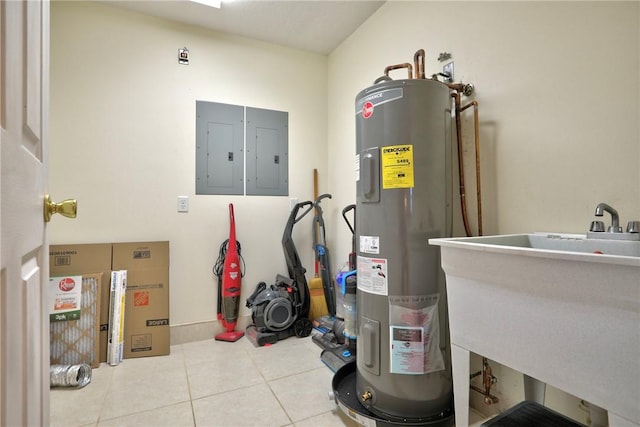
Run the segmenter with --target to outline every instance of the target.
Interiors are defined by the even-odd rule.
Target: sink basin
[[[536,233],[532,234],[521,234],[447,239],[441,239],[441,241],[456,242],[463,244],[475,244],[480,245],[503,246],[514,248],[524,248],[544,250],[545,255],[549,251],[591,253],[640,258],[640,241],[632,241],[597,239],[588,239],[585,235],[577,234]],[[622,260],[614,261],[610,258],[604,261],[611,262],[634,263],[634,260]],[[532,251],[530,255],[535,256],[536,251]],[[568,255],[563,257],[568,259],[573,257]]]
[[[640,292],[640,242],[597,239],[587,239],[585,235],[544,233],[465,238],[430,239],[429,244],[441,246],[441,264],[446,276],[454,377],[454,394],[456,401],[456,419],[463,424],[468,403],[468,353],[474,352],[588,401],[609,411],[610,426],[640,426]]]

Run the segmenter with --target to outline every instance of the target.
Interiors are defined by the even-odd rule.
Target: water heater
[[[401,424],[452,425],[453,395],[445,283],[440,266],[439,248],[428,245],[429,238],[451,237],[452,221],[452,196],[451,99],[449,87],[440,81],[424,79],[387,80],[360,91],[356,98],[356,162],[357,200],[356,217],[358,335],[357,350],[356,392],[361,404],[371,412],[386,420]]]

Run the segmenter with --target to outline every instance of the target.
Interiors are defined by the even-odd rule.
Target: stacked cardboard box
[[[125,335],[124,358],[128,358],[169,354],[170,341],[169,318],[169,242],[149,242],[145,243],[119,243],[113,245],[112,262],[112,270],[127,270],[127,286],[125,306],[124,331]]]
[[[152,356],[170,354],[169,325],[169,242],[155,242],[50,245],[50,276],[77,275],[102,273],[100,304],[100,362],[107,362],[110,291],[110,278],[112,270],[127,270],[127,285],[124,326],[124,358]]]

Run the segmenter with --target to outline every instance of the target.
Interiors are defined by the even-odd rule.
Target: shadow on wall
[[[471,108],[461,114],[462,149],[463,153],[464,189],[467,215],[472,236],[497,234],[498,230],[497,200],[496,147],[498,128],[497,121],[482,121],[482,104],[479,104],[479,160],[476,159],[474,120]],[[465,236],[465,231],[462,221],[460,189],[457,160],[457,149],[454,124],[453,129],[452,145],[454,160],[453,202],[454,206],[454,235]],[[477,185],[477,162],[479,162],[480,180],[480,189]],[[478,216],[479,211],[482,222],[482,234],[480,231]],[[481,203],[478,207],[478,192],[480,196]]]
[[[496,164],[496,145],[498,130],[498,123],[494,121],[480,121],[479,125],[480,129],[480,157],[482,177],[481,175],[482,205],[483,217],[483,230],[485,235],[498,234],[498,204]]]

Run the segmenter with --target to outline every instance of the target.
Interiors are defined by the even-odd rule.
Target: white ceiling
[[[128,9],[163,18],[285,46],[328,55],[382,5],[385,1],[355,0],[334,1],[330,0],[234,0],[230,2],[224,0],[220,9],[214,8],[188,0],[139,0],[133,1],[105,0],[107,4]]]

